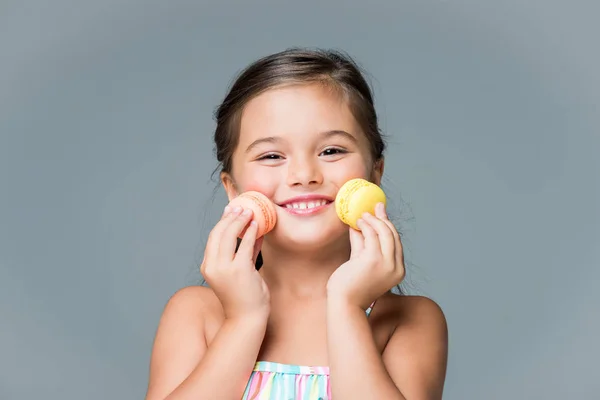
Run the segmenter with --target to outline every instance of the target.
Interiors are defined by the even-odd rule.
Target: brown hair
[[[232,157],[238,142],[241,116],[244,107],[250,100],[269,89],[279,86],[293,84],[321,83],[339,92],[347,100],[353,115],[360,125],[370,144],[370,151],[373,161],[378,161],[383,157],[385,143],[379,127],[371,89],[361,72],[360,67],[347,55],[339,51],[329,50],[313,50],[294,48],[266,56],[256,61],[243,70],[234,82],[223,101],[217,109],[214,116],[217,124],[214,136],[216,157],[219,164],[216,171],[220,168],[221,172],[231,173]]]

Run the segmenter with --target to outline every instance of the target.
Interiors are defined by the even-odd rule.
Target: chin
[[[281,220],[275,228],[270,234],[269,241],[278,247],[289,250],[293,252],[300,251],[316,251],[326,249],[337,244],[341,241],[348,241],[348,227],[339,220],[337,216],[334,218],[327,218],[310,221],[295,221]]]

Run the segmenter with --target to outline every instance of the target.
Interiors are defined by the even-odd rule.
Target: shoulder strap
[[[365,313],[366,312],[367,317],[369,317],[376,302],[376,300],[366,309]]]

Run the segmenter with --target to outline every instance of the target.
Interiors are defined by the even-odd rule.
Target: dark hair
[[[244,107],[250,100],[269,89],[283,85],[294,84],[320,83],[339,91],[348,102],[352,113],[360,125],[368,139],[373,160],[378,160],[384,156],[385,144],[379,127],[371,90],[357,64],[347,55],[339,51],[327,50],[313,50],[294,48],[260,58],[243,70],[234,82],[225,98],[214,114],[217,124],[214,136],[216,156],[221,172],[231,172],[232,156],[238,142],[241,116]]]
[[[317,83],[327,86],[343,96],[347,102],[353,115],[361,127],[369,142],[371,155],[374,162],[382,159],[386,145],[379,126],[371,89],[357,63],[349,56],[341,51],[316,49],[292,48],[259,59],[244,69],[234,81],[223,101],[215,111],[216,128],[214,134],[215,153],[219,164],[213,173],[218,172],[232,173],[232,157],[239,140],[241,116],[245,105],[252,99],[269,89],[283,85]],[[260,252],[256,264],[258,270],[262,264]]]

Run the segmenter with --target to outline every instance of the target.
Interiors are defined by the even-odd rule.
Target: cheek
[[[245,191],[257,191],[262,193],[268,197],[273,198],[276,190],[274,185],[270,185],[265,182],[255,181],[251,182],[249,182],[245,185],[244,190]]]
[[[262,173],[256,173],[248,170],[240,181],[238,181],[238,188],[241,192],[252,191],[258,191],[270,198],[274,197],[277,187],[280,181],[274,174]]]
[[[336,182],[340,185],[353,178],[357,178],[370,179],[370,170],[361,159],[359,162],[354,161],[345,163],[343,166],[337,166],[334,168],[332,168],[329,175],[332,180]]]

